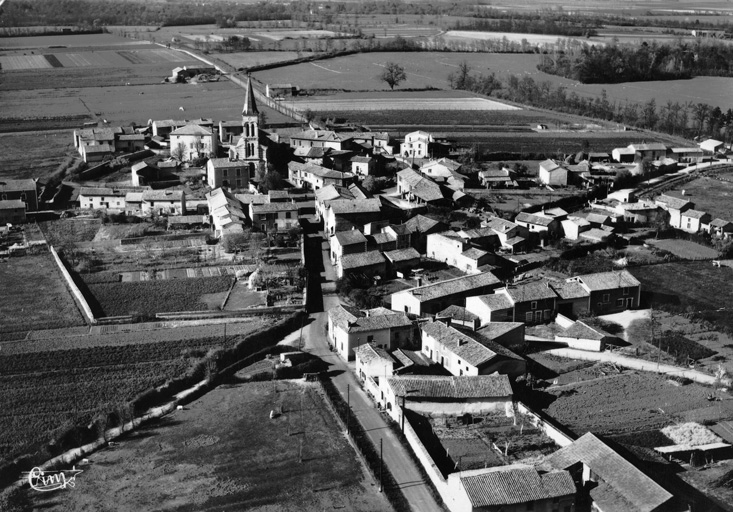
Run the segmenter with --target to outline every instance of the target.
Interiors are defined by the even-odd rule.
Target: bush
[[[678,364],[687,364],[689,360],[697,360],[707,358],[716,354],[716,352],[684,336],[680,332],[666,330],[662,333],[660,342],[662,350],[675,357]]]

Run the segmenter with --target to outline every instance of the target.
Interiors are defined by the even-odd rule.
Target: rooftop
[[[248,164],[242,160],[232,160],[228,158],[211,158],[208,162],[214,169],[235,168],[243,168]]]
[[[297,211],[298,207],[295,203],[287,202],[275,202],[271,203],[264,203],[260,204],[252,203],[250,207],[253,214],[258,214],[269,213],[284,212],[288,212]]]
[[[351,254],[342,256],[341,261],[341,266],[343,270],[354,269],[377,264],[385,263],[385,259],[379,251],[371,251],[363,253]]]
[[[423,332],[433,338],[444,347],[469,364],[477,367],[492,360],[498,356],[512,357],[517,359],[517,356],[486,337],[480,336],[476,339],[461,332],[438,321],[434,321],[422,324],[421,329]]]
[[[373,198],[372,199],[350,200],[335,200],[330,202],[328,207],[336,214],[375,213],[381,211],[381,200]]]
[[[519,302],[534,301],[548,299],[553,299],[558,296],[550,286],[549,280],[540,280],[538,281],[522,283],[506,287],[506,292],[515,303]]]
[[[576,489],[572,476],[566,471],[554,471],[547,473],[540,473],[533,466],[517,465],[511,465],[484,470],[474,475],[461,477],[461,483],[473,507],[498,507],[504,505],[522,504],[536,501],[575,495]]]
[[[328,311],[329,316],[334,324],[350,333],[371,331],[402,327],[408,327],[413,324],[404,313],[399,313],[384,309],[362,311],[353,307],[340,305]]]
[[[490,253],[480,249],[474,248],[470,248],[464,251],[463,251],[461,255],[467,258],[477,260],[482,257]]]
[[[631,287],[640,286],[640,282],[626,270],[614,271],[582,275],[567,279],[569,280],[575,280],[583,284],[592,291],[596,291],[612,289],[623,287]]]
[[[461,293],[470,292],[477,289],[490,286],[496,286],[502,282],[490,272],[483,273],[459,277],[401,291],[396,293],[408,293],[418,297],[421,302],[423,302]]]
[[[687,217],[696,219],[700,219],[709,214],[705,213],[707,212],[691,209],[686,211],[681,214],[683,217]]]
[[[436,318],[454,318],[457,320],[465,321],[463,320],[475,321],[480,319],[480,317],[468,311],[464,307],[456,305],[452,305],[436,314]]]
[[[15,180],[11,179],[0,179],[0,192],[25,191],[33,190],[34,192],[36,189],[36,182],[31,179],[19,179]]]
[[[655,199],[656,204],[663,204],[669,208],[676,209],[681,209],[692,204],[687,200],[664,194],[662,194]]]
[[[520,212],[515,219],[516,223],[523,222],[531,224],[544,226],[548,226],[556,220],[552,217],[548,217],[541,215],[524,212]]]
[[[417,215],[403,224],[412,232],[427,232],[432,230],[436,227],[441,230],[448,227],[441,222],[422,215]]]
[[[171,131],[171,135],[188,136],[212,136],[212,131],[197,124],[187,124],[187,125],[177,129],[172,132]]]
[[[367,241],[366,237],[358,230],[351,230],[349,231],[342,231],[338,232],[333,235],[342,247],[344,246],[356,244],[365,244]]]
[[[524,329],[524,323],[520,322],[491,322],[477,330],[477,333],[492,340],[516,329]]]
[[[367,343],[357,347],[354,352],[359,359],[364,363],[370,363],[378,360],[382,360],[393,364],[394,360],[387,351],[382,348],[377,347],[375,343]]]
[[[122,191],[110,188],[98,187],[81,187],[79,195],[89,197],[118,196],[122,197],[126,195]]]
[[[14,199],[10,200],[0,200],[0,210],[17,209],[25,209],[26,205],[22,200],[18,199]]]
[[[504,310],[513,308],[513,305],[510,299],[504,294],[487,294],[479,297],[479,300],[485,304],[489,307],[491,311]]]
[[[420,255],[418,251],[411,247],[405,249],[401,249],[385,252],[384,255],[389,261],[394,262],[409,261],[415,259],[419,259]]]
[[[410,398],[440,398],[463,399],[493,397],[508,397],[513,395],[508,375],[482,375],[476,376],[396,376],[387,379],[396,396],[406,396]]]

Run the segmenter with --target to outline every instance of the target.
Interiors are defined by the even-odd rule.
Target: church
[[[232,126],[237,122],[222,122],[220,128],[220,137],[223,147],[227,149],[228,156],[224,158],[211,158],[207,164],[207,183],[212,189],[222,187],[237,190],[246,190],[251,188],[251,183],[258,177],[258,170],[261,174],[267,171],[267,152],[269,139],[264,131],[260,130],[259,122],[260,118],[250,77],[248,77],[246,94],[242,112],[241,128]]]

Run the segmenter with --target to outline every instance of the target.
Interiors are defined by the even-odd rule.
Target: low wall
[[[555,322],[563,328],[566,329],[572,326],[575,322],[575,321],[559,313],[557,313],[556,317]]]
[[[305,310],[305,306],[301,303],[300,305],[282,306],[263,307],[232,311],[198,311],[178,312],[156,313],[155,318],[163,320],[176,320],[199,319],[256,316],[285,313],[283,314],[294,313]]]
[[[517,411],[529,417],[532,424],[536,427],[540,429],[557,444],[561,447],[569,446],[575,439],[568,433],[562,431],[559,427],[552,424],[547,419],[542,417],[533,411],[527,406],[521,402],[517,401],[515,405]]]
[[[49,249],[68,287],[87,322],[93,325],[96,321],[92,312],[84,296],[77,286],[74,282],[70,274],[61,260],[53,246],[49,245]]]
[[[443,477],[442,473],[434,461],[407,418],[405,418],[404,427],[404,434],[413,452],[420,462],[422,466],[444,502],[452,511],[457,512],[451,507],[452,499],[447,480]]]

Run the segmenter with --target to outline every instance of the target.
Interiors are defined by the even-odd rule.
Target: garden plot
[[[668,239],[663,239],[659,240],[649,239],[646,243],[658,248],[669,252],[680,258],[687,260],[709,260],[717,258],[720,254],[715,249],[688,240]]]

